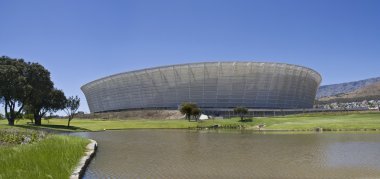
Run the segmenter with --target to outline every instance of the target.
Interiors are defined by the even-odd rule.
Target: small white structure
[[[206,120],[210,118],[207,116],[207,115],[201,114],[199,118],[199,120]]]

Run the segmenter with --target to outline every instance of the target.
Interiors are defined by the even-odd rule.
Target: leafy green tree
[[[5,112],[5,116],[7,119],[9,125],[13,125],[16,118],[20,115],[23,110],[25,103],[29,98],[32,87],[30,86],[26,77],[27,75],[27,63],[25,63],[23,59],[14,59],[4,56],[0,57],[0,94],[1,102],[4,103]]]
[[[236,107],[235,109],[234,107],[234,112],[238,114],[241,119],[241,121],[244,121],[244,116],[248,113],[248,109],[244,107]]]
[[[198,121],[199,116],[201,115],[201,111],[200,108],[196,107],[197,108],[193,108],[191,112],[191,115]]]
[[[69,128],[70,124],[71,121],[74,117],[80,105],[80,98],[77,96],[73,97],[75,96],[71,96],[68,98],[67,99],[65,103],[65,107],[64,110],[68,117],[68,126]]]
[[[56,111],[60,109],[63,109],[65,101],[65,97],[62,91],[54,89],[54,85],[50,77],[50,72],[41,65],[37,63],[30,63],[27,67],[27,80],[31,88],[30,98],[26,101],[28,108],[29,112],[33,114],[34,116],[35,125],[41,125],[41,119],[47,112],[52,111]]]
[[[199,115],[200,114],[200,110],[197,105],[198,104],[187,102],[185,102],[181,104],[180,109],[179,109],[182,114],[185,114],[186,118],[190,121],[192,115],[195,114]]]
[[[3,120],[4,119],[4,115],[0,113],[0,120]]]
[[[193,108],[193,103],[188,103],[184,102],[186,103],[182,103],[179,110],[180,110],[180,112],[186,116],[186,119],[190,120],[191,114],[191,112]]]
[[[46,94],[42,95],[43,94],[39,94],[39,96],[37,99],[33,98],[33,102],[28,105],[28,107],[32,113],[34,117],[35,125],[41,125],[41,119],[49,112],[56,112],[56,111],[64,109],[66,104],[66,98],[64,94],[61,90],[55,89],[51,89],[50,91],[46,91]]]
[[[17,117],[21,116],[22,111],[27,111],[26,114],[33,114],[35,123],[37,125],[41,125],[41,118],[46,112],[51,111],[55,112],[56,111],[63,108],[65,103],[66,99],[62,91],[54,89],[54,85],[50,78],[50,72],[41,65],[37,63],[27,63],[22,59],[14,59],[4,56],[0,57],[0,102],[4,104],[5,110],[5,116],[8,120],[8,125],[14,125],[14,122]]]

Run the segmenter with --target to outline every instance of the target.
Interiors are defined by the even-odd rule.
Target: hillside
[[[331,96],[336,96],[334,97],[348,93],[352,93],[356,91],[366,87],[367,90],[360,92],[360,95],[363,95],[367,93],[376,94],[376,91],[377,90],[373,91],[371,89],[375,87],[368,87],[372,85],[372,84],[379,83],[380,81],[380,77],[376,77],[378,78],[373,78],[357,81],[344,83],[336,84],[321,86],[318,90],[316,97],[318,99]],[[380,93],[377,93],[379,96],[380,94]]]
[[[320,98],[319,101],[328,101],[330,102],[343,101],[347,102],[352,101],[358,101],[367,100],[380,99],[380,82],[376,82],[367,86],[365,86],[354,91],[346,93],[325,97]]]
[[[375,96],[380,95],[380,82],[379,82],[372,84],[368,86],[362,88],[350,93],[348,93],[342,96],[342,97],[349,98],[360,98],[370,96]]]

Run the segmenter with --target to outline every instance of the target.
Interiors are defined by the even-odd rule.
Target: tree
[[[32,113],[34,116],[35,125],[41,125],[41,118],[48,112],[56,112],[56,111],[64,108],[64,104],[66,99],[63,92],[54,88],[54,85],[50,77],[50,72],[41,65],[37,63],[30,63],[27,67],[27,72],[28,72],[26,77],[28,82],[31,87],[30,97],[26,102],[29,113]]]
[[[0,120],[3,120],[4,119],[4,115],[0,113]]]
[[[198,108],[193,108],[191,112],[191,114],[197,121],[201,113],[201,110],[197,107]]]
[[[8,120],[8,124],[13,126],[15,120],[21,113],[24,107],[25,103],[28,99],[30,97],[31,87],[28,83],[26,76],[27,76],[27,63],[25,63],[23,59],[14,59],[4,56],[0,57],[0,94],[1,102],[4,103],[5,112],[5,116]]]
[[[50,72],[41,65],[37,63],[27,63],[22,59],[14,59],[4,56],[0,57],[0,102],[4,104],[5,110],[5,116],[8,120],[8,125],[14,125],[14,122],[17,117],[21,116],[22,111],[26,111],[27,114],[33,114],[36,125],[41,125],[41,117],[48,111],[55,111],[64,107],[65,98],[63,92],[58,90],[54,89],[53,83],[50,78]]]
[[[200,110],[196,104],[195,103],[185,102],[181,104],[180,109],[179,109],[181,113],[186,115],[186,119],[188,119],[190,121],[192,115],[194,114],[198,115],[200,114]]]
[[[244,107],[236,107],[235,109],[234,107],[234,112],[238,114],[240,116],[242,123],[244,120],[244,116],[248,113],[248,109]]]
[[[41,119],[49,112],[51,113],[60,110],[64,109],[66,106],[66,98],[63,92],[63,91],[56,89],[51,89],[50,91],[46,91],[46,94],[42,95],[42,94],[37,95],[40,96],[36,99],[33,98],[32,102],[28,105],[29,110],[31,111],[34,117],[35,125],[41,125]]]
[[[80,98],[77,96],[73,97],[75,96],[71,96],[68,98],[67,99],[65,103],[65,107],[64,110],[68,117],[68,128],[70,125],[70,123],[77,111],[80,105]]]

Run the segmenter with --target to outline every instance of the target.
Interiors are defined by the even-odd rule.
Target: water
[[[99,146],[97,154],[87,170],[84,178],[380,178],[380,133],[374,133],[267,133],[236,131],[217,131],[165,130],[127,130],[123,131],[109,131],[89,133],[76,133],[79,135],[94,139],[98,142]]]

